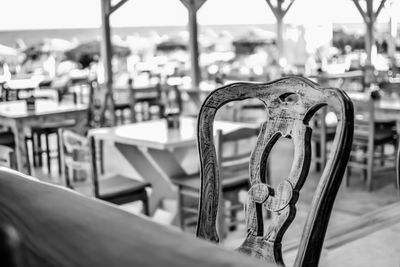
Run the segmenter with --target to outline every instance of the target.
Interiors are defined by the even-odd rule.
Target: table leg
[[[26,174],[30,174],[30,166],[28,166],[28,152],[27,147],[25,141],[25,136],[24,127],[22,122],[18,120],[16,120],[14,124],[10,127],[14,135],[15,145],[15,151],[17,162],[17,166],[19,171]]]
[[[118,143],[114,144],[122,154],[143,179],[151,183],[152,187],[152,192],[149,198],[149,205],[150,215],[153,215],[156,210],[160,205],[163,199],[177,199],[177,193],[176,188],[171,182],[169,178],[166,174],[161,172],[161,168],[158,168],[151,158],[146,151],[135,146]]]

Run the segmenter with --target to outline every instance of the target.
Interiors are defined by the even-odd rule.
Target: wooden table
[[[7,127],[9,127],[14,134],[18,170],[25,173],[29,171],[27,159],[27,149],[25,143],[25,137],[27,133],[29,133],[31,127],[42,125],[46,123],[59,122],[65,120],[74,119],[77,123],[75,127],[78,129],[84,127],[87,121],[87,105],[79,105],[60,103],[53,100],[42,100],[40,99],[36,101],[36,111],[27,111],[26,102],[24,101],[13,101],[0,103],[0,125]]]
[[[113,142],[117,148],[141,177],[151,183],[153,190],[149,200],[150,214],[154,213],[164,199],[170,199],[177,200],[177,192],[176,188],[171,181],[171,177],[174,177],[199,171],[199,163],[196,145],[197,123],[197,119],[186,117],[180,119],[180,129],[168,129],[166,120],[162,119],[108,128],[93,129],[88,133],[97,139],[108,140]],[[224,132],[232,131],[245,126],[256,127],[256,125],[240,123],[220,121],[216,121],[214,125],[214,130],[220,129]]]
[[[385,116],[385,119],[393,119],[399,121],[400,121],[400,99],[398,98],[394,98],[384,95],[379,100],[375,100],[375,108],[377,113],[381,116]],[[367,101],[370,97],[371,96],[367,93],[357,92],[349,92],[347,93],[351,99],[359,100],[363,100]]]
[[[17,79],[13,80],[10,80],[6,82],[7,87],[6,88],[6,100],[9,100],[9,93],[13,91],[16,95],[16,100],[19,100],[20,98],[19,94],[21,91],[30,92],[34,91],[38,87],[40,82],[36,80],[32,79]]]
[[[0,168],[0,217],[1,227],[5,224],[12,225],[20,236],[19,254],[22,260],[18,266],[31,267],[89,267],[156,266],[195,267],[206,266],[215,267],[230,266],[234,267],[245,266],[251,267],[272,265],[240,254],[236,252],[226,250],[211,243],[197,239],[193,236],[165,226],[157,224],[146,218],[134,215],[102,201],[88,198],[64,188],[33,180],[28,179],[17,173]]]

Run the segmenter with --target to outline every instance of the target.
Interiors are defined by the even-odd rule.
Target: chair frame
[[[308,79],[300,77],[287,77],[265,84],[236,83],[219,88],[214,91],[207,97],[202,106],[198,118],[198,148],[200,156],[201,176],[201,192],[197,230],[196,235],[201,238],[219,243],[219,238],[216,225],[220,185],[218,166],[213,138],[213,120],[218,109],[229,102],[251,98],[258,98],[264,102],[268,113],[266,122],[262,124],[255,149],[252,154],[250,161],[250,178],[251,188],[249,192],[249,200],[246,208],[247,228],[247,237],[238,250],[243,253],[271,262],[284,267],[281,239],[295,217],[297,198],[308,174],[311,158],[311,129],[307,124],[316,111],[323,106],[327,105],[331,106],[337,115],[338,121],[337,130],[331,151],[331,155],[318,184],[302,235],[299,248],[294,266],[317,266],[330,216],[336,195],[341,183],[351,149],[354,123],[354,114],[352,102],[344,91],[333,88],[322,88]],[[280,183],[276,190],[266,185],[266,164],[268,156],[274,144],[280,136],[293,138],[295,147],[293,164],[288,179]],[[263,217],[262,206],[277,214],[269,227],[268,232],[264,235]],[[289,95],[298,95],[298,100],[294,103],[284,101]]]
[[[357,145],[365,149],[365,154],[361,156],[365,161],[365,163],[361,163],[354,161],[350,157],[345,178],[347,187],[349,185],[350,175],[350,168],[357,168],[363,170],[365,173],[367,187],[368,191],[372,191],[373,187],[372,181],[374,172],[388,169],[393,169],[396,167],[378,166],[374,164],[376,161],[380,160],[382,165],[383,165],[384,160],[390,160],[395,163],[398,145],[398,137],[394,137],[391,139],[382,143],[377,143],[375,139],[377,129],[376,126],[380,123],[384,124],[387,123],[396,123],[393,121],[377,121],[375,114],[375,103],[373,99],[368,99],[367,101],[359,100],[353,100],[355,108],[355,113],[357,113],[357,106],[361,107],[369,112],[368,120],[357,120],[357,116],[355,116],[355,130],[357,126],[364,129],[369,136],[365,142],[357,140],[357,131],[356,129],[353,145]],[[394,147],[394,153],[387,155],[384,152],[384,144],[390,144],[391,140]],[[376,155],[375,150],[379,145],[381,148],[381,152],[379,156]],[[350,156],[355,156],[353,152]]]

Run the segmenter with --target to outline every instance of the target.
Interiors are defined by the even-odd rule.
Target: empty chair
[[[1,166],[13,169],[17,169],[16,159],[15,157],[15,153],[13,149],[7,146],[1,145],[0,146],[0,166]]]
[[[327,161],[328,149],[328,143],[331,143],[334,139],[335,134],[336,130],[336,119],[332,114],[331,112],[328,113],[327,107],[322,107],[320,111],[316,113],[312,121],[313,125],[313,129],[312,140],[314,144],[314,150],[315,152],[313,156],[313,161],[315,162],[316,170],[317,172],[324,168]]]
[[[148,198],[146,188],[150,187],[149,183],[133,179],[119,174],[99,179],[98,166],[102,164],[96,159],[104,157],[99,157],[96,151],[96,143],[94,137],[87,138],[68,130],[60,130],[60,135],[62,151],[63,175],[66,186],[75,190],[85,195],[90,195],[103,200],[116,204],[123,204],[135,201],[141,201],[143,204],[143,212],[148,216]]]
[[[259,128],[242,128],[228,133],[223,134],[221,130],[217,130],[216,141],[218,147],[217,160],[221,170],[222,192],[224,202],[228,202],[221,206],[221,218],[219,221],[219,228],[223,231],[225,235],[229,228],[235,228],[238,222],[237,213],[239,210],[243,210],[243,206],[239,199],[239,192],[243,190],[247,191],[249,188],[248,165],[251,149],[249,149],[249,144],[254,143],[258,133]],[[199,197],[200,187],[199,173],[187,177],[177,177],[172,181],[178,186],[179,192],[179,206],[180,224],[183,229],[186,225],[195,224],[197,216],[197,205]],[[230,204],[227,208],[225,204]]]
[[[201,168],[201,185],[197,236],[210,241],[218,242],[220,233],[217,229],[217,216],[219,208],[219,193],[221,184],[219,167],[213,139],[213,121],[215,114],[220,107],[230,102],[253,98],[258,98],[266,104],[266,121],[262,124],[257,141],[249,162],[250,187],[246,209],[247,236],[238,250],[243,253],[274,263],[278,266],[284,266],[282,255],[282,238],[296,215],[296,204],[303,185],[306,181],[311,161],[311,138],[312,130],[309,123],[315,112],[324,105],[331,106],[338,118],[337,134],[331,147],[330,157],[319,180],[303,232],[294,266],[317,266],[334,201],[342,179],[351,149],[354,123],[352,102],[342,90],[330,88],[322,88],[307,79],[299,77],[290,77],[263,84],[237,83],[222,87],[212,92],[203,103],[198,118],[198,144]],[[292,139],[294,144],[294,158],[289,175],[275,189],[268,183],[266,173],[268,156],[275,143],[280,137]],[[273,219],[269,227],[264,227],[263,214],[265,210],[274,213]]]
[[[349,184],[350,177],[354,168],[361,169],[369,191],[372,191],[373,187],[372,179],[375,173],[381,171],[389,169],[395,170],[395,162],[397,143],[396,121],[383,118],[377,117],[375,113],[375,101],[369,98],[367,99],[352,99],[354,105],[355,115],[355,126],[353,147],[348,166],[348,171],[346,177],[346,184]],[[387,145],[392,146],[388,149]]]

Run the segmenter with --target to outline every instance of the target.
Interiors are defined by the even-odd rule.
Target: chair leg
[[[143,205],[143,213],[147,216],[151,215],[149,213],[149,205],[148,198],[146,190],[145,189],[143,194],[144,194],[142,201]]]
[[[28,138],[25,138],[25,142],[26,156],[27,160],[28,172],[29,175],[32,175],[32,171],[30,163],[30,158],[28,144]],[[34,155],[33,153],[33,157],[34,159]],[[17,165],[16,167],[18,167]]]
[[[48,174],[51,174],[51,159],[49,143],[49,134],[47,133],[45,134],[46,150],[47,164]]]
[[[41,134],[37,134],[39,133],[35,134],[35,135],[37,139],[37,145],[38,151],[34,153],[37,155],[38,155],[38,166],[42,166],[43,162],[42,161],[42,149],[41,138]],[[36,149],[37,148],[34,148],[34,152]]]
[[[315,142],[315,149],[316,157],[318,160],[316,161],[316,165],[315,167],[317,172],[320,172],[322,167],[321,160],[321,143],[319,142]]]
[[[185,228],[185,221],[183,211],[183,207],[184,203],[183,196],[181,192],[182,189],[181,186],[178,186],[178,214],[180,227],[183,231]]]
[[[60,177],[62,173],[61,167],[62,169],[61,158],[61,149],[60,138],[57,130],[56,134],[57,142],[57,153],[58,169],[58,173]]]
[[[380,146],[380,156],[383,157],[385,154],[385,146],[384,144]],[[384,166],[385,164],[385,160],[383,159],[381,159],[380,164],[381,162],[381,166]]]
[[[368,158],[367,169],[367,185],[368,191],[370,191],[371,192],[373,188],[372,184],[373,170],[373,158]]]

